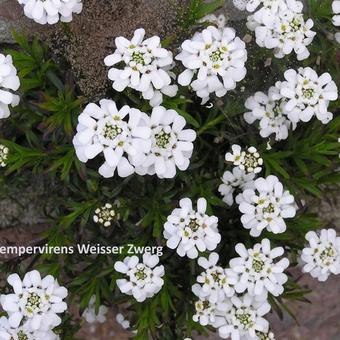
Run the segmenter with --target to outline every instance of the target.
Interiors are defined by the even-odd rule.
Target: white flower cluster
[[[289,266],[289,262],[287,258],[283,258],[275,263],[275,259],[282,256],[284,252],[283,247],[278,247],[271,249],[269,239],[262,239],[261,243],[256,243],[252,249],[246,249],[242,243],[237,244],[235,247],[236,252],[241,256],[230,260],[230,268],[240,276],[235,286],[235,292],[240,293],[249,292],[247,293],[253,296],[263,296],[267,297],[268,292],[275,296],[278,296],[282,294],[284,290],[283,284],[288,280],[287,276],[282,272]]]
[[[294,123],[299,121],[308,122],[314,116],[324,124],[333,119],[333,114],[328,111],[329,101],[335,101],[338,97],[338,90],[336,85],[329,73],[324,73],[320,76],[312,69],[308,67],[304,68],[300,68],[296,71],[292,69],[286,71],[284,75],[285,79],[280,85],[280,93],[288,101],[285,107],[288,117]]]
[[[265,178],[259,178],[254,181],[254,189],[247,189],[236,197],[236,201],[242,214],[241,219],[244,228],[250,229],[250,236],[259,237],[264,229],[275,234],[285,232],[286,228],[286,224],[284,219],[294,217],[296,213],[294,198],[288,191],[284,189],[282,184],[277,177],[272,175]]]
[[[128,329],[130,328],[130,324],[129,320],[125,319],[123,314],[119,313],[116,316],[116,320],[118,324],[120,324],[123,329]]]
[[[218,231],[218,218],[215,216],[209,216],[206,214],[207,202],[204,198],[199,198],[197,202],[197,210],[193,209],[192,201],[188,198],[182,198],[179,203],[180,208],[174,209],[164,225],[164,238],[167,239],[167,246],[172,249],[176,249],[178,255],[182,257],[187,256],[192,259],[197,258],[199,253],[207,250],[211,251],[214,250],[221,240],[221,236]]]
[[[215,25],[220,29],[222,29],[225,27],[227,20],[226,16],[222,13],[218,15],[218,16],[214,14],[210,14],[205,16],[201,19],[198,21],[201,23],[207,23],[205,22],[211,23]]]
[[[333,0],[332,7],[333,13],[335,14],[333,17],[333,24],[336,26],[340,26],[340,2],[339,0],[335,0],[334,2]],[[335,38],[338,43],[340,43],[340,32],[338,32],[335,34]]]
[[[190,86],[202,100],[202,104],[206,103],[210,98],[210,94],[215,93],[217,97],[223,97],[228,91],[236,88],[236,83],[244,79],[246,72],[245,63],[247,59],[247,53],[244,42],[236,36],[234,29],[227,27],[220,29],[213,26],[209,26],[201,32],[197,32],[191,40],[185,40],[181,46],[181,52],[177,55],[175,59],[181,61],[186,70],[181,73],[178,78],[178,83],[183,86]]]
[[[200,257],[198,260],[198,264],[206,270],[197,277],[197,283],[192,286],[192,290],[196,296],[202,299],[208,300],[210,303],[215,304],[218,302],[223,300],[228,297],[232,297],[235,293],[234,287],[237,282],[237,274],[232,270],[223,268],[217,265],[219,259],[219,255],[214,252],[210,254],[208,260],[204,257]]]
[[[275,140],[287,139],[290,127],[294,130],[299,122],[308,122],[314,116],[324,124],[333,119],[333,115],[328,109],[330,101],[335,101],[338,97],[338,90],[336,85],[329,73],[325,73],[320,76],[312,69],[308,67],[306,68],[300,68],[296,71],[292,69],[287,70],[284,75],[285,81],[280,81],[276,82],[275,86],[270,88],[268,94],[258,92],[246,100],[245,106],[249,111],[244,114],[244,118],[249,125],[259,120],[260,135],[265,138],[275,133]]]
[[[135,172],[142,175],[156,173],[159,178],[173,178],[176,174],[176,166],[181,170],[187,169],[193,148],[192,142],[196,139],[196,133],[192,130],[184,128],[186,124],[185,119],[173,110],[167,110],[161,106],[153,109],[151,118],[145,113],[126,105],[118,110],[114,101],[104,99],[100,101],[99,106],[93,103],[88,104],[78,118],[77,133],[73,140],[77,156],[81,162],[85,162],[96,157],[99,153],[103,153],[105,161],[99,169],[99,173],[106,178],[114,176],[116,169],[120,177],[127,177]]]
[[[208,259],[202,257],[198,259],[198,264],[206,270],[197,277],[197,283],[192,286],[192,290],[199,299],[195,304],[196,312],[192,319],[204,326],[210,325],[218,329],[220,337],[225,338],[230,337],[235,340],[242,339],[274,339],[273,333],[269,331],[269,323],[262,317],[271,310],[267,300],[269,292],[275,296],[280,296],[284,292],[283,284],[287,281],[287,277],[283,272],[289,265],[288,259],[283,257],[280,261],[275,260],[284,254],[283,247],[271,248],[269,239],[263,239],[261,243],[257,244],[252,249],[246,249],[242,243],[237,244],[235,248],[240,257],[231,259],[229,263],[230,268],[223,268],[217,265],[219,257],[217,253],[211,253]]]
[[[137,256],[127,257],[123,261],[118,261],[113,265],[116,271],[124,274],[127,278],[117,279],[116,283],[121,292],[128,295],[132,295],[138,302],[143,302],[146,298],[150,298],[159,292],[164,283],[162,277],[164,274],[164,269],[163,265],[156,266],[159,262],[159,257],[156,255],[152,255],[149,253],[144,253],[142,263]]]
[[[239,145],[235,144],[232,147],[232,153],[227,152],[225,156],[225,160],[232,163],[236,167],[248,174],[252,173],[256,174],[262,171],[263,160],[255,147],[251,146],[245,152]]]
[[[247,123],[252,124],[256,121],[259,121],[260,135],[264,138],[266,138],[273,134],[275,135],[275,140],[279,141],[288,138],[288,133],[290,128],[295,129],[296,127],[296,123],[292,123],[289,119],[285,110],[285,107],[287,100],[283,98],[278,87],[279,86],[274,86],[269,89],[268,94],[261,92],[256,92],[254,96],[249,97],[245,102],[245,106],[249,111],[244,114],[244,118]]]
[[[233,167],[232,171],[225,171],[222,178],[222,183],[218,189],[227,205],[232,206],[234,202],[234,195],[235,191],[250,189],[254,188],[254,180],[257,173],[261,172],[263,163],[263,160],[255,147],[249,147],[246,151],[242,150],[241,146],[234,144],[232,147],[232,152],[227,152],[225,156],[225,161],[232,163]]]
[[[71,22],[74,14],[80,14],[83,8],[82,0],[18,0],[18,2],[24,6],[24,14],[29,18],[40,24],[56,24],[59,20],[63,22]]]
[[[19,96],[14,93],[20,86],[20,81],[17,75],[17,71],[13,63],[12,57],[9,55],[6,56],[0,53],[0,119],[6,118],[10,116],[9,104],[13,107],[19,104],[19,100],[20,100]]]
[[[294,0],[250,0],[248,3],[237,7],[243,9],[253,12],[262,4],[262,6],[253,14],[248,16],[247,26],[250,30],[255,31],[256,42],[259,46],[274,50],[275,57],[281,58],[295,51],[298,60],[302,60],[308,58],[310,54],[307,48],[311,43],[316,33],[310,29],[314,26],[313,19],[304,20],[303,10],[303,6],[302,2]]]
[[[303,267],[303,271],[311,274],[312,277],[316,278],[320,281],[326,281],[330,274],[340,274],[340,237],[337,237],[335,229],[323,229],[318,233],[311,231],[307,233],[305,237],[309,244],[302,250],[301,259],[304,265]]]
[[[99,307],[98,313],[96,313],[95,303],[96,301],[96,297],[97,296],[93,295],[90,300],[88,306],[84,311],[82,315],[83,318],[89,323],[96,323],[94,322],[104,323],[106,320],[106,315],[108,311],[108,307],[101,305]]]
[[[61,287],[53,276],[49,275],[42,279],[38,271],[34,270],[25,274],[23,281],[17,274],[11,274],[6,281],[13,287],[14,293],[1,296],[0,300],[3,310],[8,313],[8,318],[1,318],[0,325],[0,339],[7,339],[54,340],[60,339],[52,330],[61,323],[61,319],[57,314],[63,313],[67,309],[67,305],[63,300],[68,294],[66,287]]]
[[[9,150],[5,145],[0,144],[0,167],[5,167],[7,164],[7,162]]]
[[[108,227],[112,225],[113,221],[119,217],[116,212],[112,204],[108,203],[105,204],[105,205],[101,207],[96,209],[93,218],[94,222],[103,225],[104,227]]]
[[[110,68],[108,76],[113,82],[112,86],[115,90],[120,92],[129,87],[142,93],[143,98],[150,101],[150,106],[159,106],[163,101],[163,94],[172,97],[176,95],[178,89],[176,85],[171,85],[171,79],[172,75],[170,71],[173,63],[173,59],[172,52],[161,47],[160,38],[156,36],[143,40],[145,35],[145,30],[141,28],[135,31],[132,39],[129,40],[123,37],[116,37],[115,42],[117,48],[114,53],[106,57],[104,61],[106,66],[118,66]]]
[[[238,167],[234,167],[232,171],[225,171],[222,178],[223,183],[219,186],[218,190],[223,197],[223,200],[227,205],[232,206],[234,202],[234,192],[239,189],[241,190],[252,189],[254,186],[255,173],[246,173]]]

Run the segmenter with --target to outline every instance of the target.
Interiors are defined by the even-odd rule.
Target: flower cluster
[[[131,108],[126,105],[118,110],[114,101],[105,99],[100,101],[100,105],[89,103],[78,118],[77,133],[73,140],[77,155],[80,161],[85,162],[96,157],[99,153],[103,153],[105,161],[99,169],[99,173],[104,177],[112,177],[117,169],[119,177],[127,177],[135,172],[140,175],[155,174],[161,178],[173,178],[176,174],[176,166],[181,170],[187,169],[193,149],[192,141],[196,139],[196,133],[190,129],[184,129],[186,123],[185,119],[173,110],[167,110],[161,106],[153,109],[151,117],[137,109]]]
[[[192,201],[188,198],[182,198],[179,203],[180,208],[174,209],[164,225],[164,236],[167,241],[167,246],[172,249],[176,249],[177,253],[182,257],[187,256],[192,259],[198,257],[199,252],[210,251],[214,250],[221,240],[221,236],[218,231],[218,218],[215,216],[209,216],[206,214],[207,202],[204,198],[199,198],[197,202],[197,210],[193,210]]]
[[[283,255],[284,251],[283,247],[278,247],[271,249],[269,239],[262,239],[261,243],[256,243],[252,249],[246,249],[242,243],[237,244],[235,247],[236,252],[241,256],[230,260],[230,266],[231,270],[238,274],[238,280],[235,286],[235,291],[238,293],[243,293],[247,291],[252,296],[263,296],[267,297],[268,292],[275,296],[281,295],[284,290],[283,285],[287,280],[287,276],[282,272],[289,266],[289,262],[287,258],[283,258],[275,263],[275,259]]]
[[[328,123],[333,118],[333,114],[328,111],[329,102],[338,99],[338,90],[336,85],[329,73],[325,73],[320,76],[312,69],[308,67],[306,68],[300,68],[296,71],[292,69],[287,70],[284,75],[285,81],[278,81],[274,86],[270,88],[268,94],[258,92],[246,100],[245,106],[249,111],[244,114],[244,119],[250,124],[259,121],[260,136],[267,137],[274,133],[276,140],[287,139],[290,127],[294,130],[299,122],[308,122],[314,116],[324,124]]]
[[[187,169],[190,163],[190,159],[193,151],[193,142],[196,138],[196,134],[194,130],[190,129],[184,129],[187,121],[174,110],[168,110],[160,106],[153,109],[149,123],[151,130],[151,146],[149,151],[144,155],[137,154],[131,158],[133,163],[136,167],[136,173],[142,175],[148,174],[152,175],[156,174],[160,178],[173,178],[176,174],[176,167],[183,171]]]
[[[201,19],[198,21],[201,23],[207,23],[205,22],[211,23],[215,25],[220,29],[222,29],[225,27],[227,20],[226,16],[222,13],[218,15],[218,16],[214,14],[210,14],[205,16]]]
[[[248,2],[245,8],[253,12],[262,2],[262,7],[256,11],[253,15],[248,16],[247,26],[250,30],[255,31],[256,41],[259,46],[274,50],[275,57],[281,58],[295,51],[298,60],[302,60],[308,58],[310,54],[307,48],[311,43],[316,33],[311,30],[314,24],[312,19],[305,20],[302,12],[303,8],[303,4],[299,1],[293,0],[275,0],[255,1]]]
[[[333,24],[336,26],[340,26],[340,1],[338,0],[334,0],[332,4],[332,9],[334,14],[336,14],[333,17]],[[338,32],[335,34],[335,38],[338,43],[340,43],[340,32]]]
[[[3,294],[0,299],[3,310],[8,313],[8,318],[2,318],[0,324],[0,334],[10,334],[4,339],[33,339],[38,340],[47,339],[54,340],[59,339],[52,330],[61,323],[61,319],[57,314],[63,313],[67,309],[67,305],[63,300],[68,294],[66,287],[61,287],[53,276],[49,275],[42,279],[38,271],[34,270],[25,274],[23,281],[17,274],[11,274],[6,281],[13,287],[14,293],[5,295]]]
[[[238,167],[234,167],[232,171],[225,171],[221,179],[223,183],[219,186],[218,190],[223,197],[223,200],[227,205],[232,206],[234,202],[234,192],[239,189],[241,190],[252,189],[254,186],[255,173],[246,173]]]
[[[60,340],[60,337],[52,331],[35,331],[25,326],[13,327],[10,324],[7,317],[3,316],[0,319],[0,340]]]
[[[262,171],[263,160],[255,147],[251,146],[246,151],[242,150],[241,146],[234,144],[232,147],[232,153],[228,152],[225,156],[225,160],[232,163],[236,167],[248,174],[252,173],[256,174]]]
[[[63,22],[68,22],[72,21],[72,17],[74,13],[77,14],[81,13],[83,7],[82,0],[18,0],[18,2],[24,6],[24,12],[27,17],[31,19],[40,24],[56,24],[59,20]]]
[[[320,76],[312,69],[308,67],[304,68],[300,68],[296,71],[292,69],[287,70],[284,75],[285,79],[280,85],[280,94],[288,101],[284,108],[289,118],[292,122],[300,122],[298,121],[309,122],[314,115],[324,124],[328,123],[333,118],[333,114],[328,111],[329,101],[335,101],[338,97],[338,90],[336,85],[329,73],[324,73]]]
[[[88,306],[84,311],[82,315],[83,318],[89,323],[96,323],[94,322],[104,323],[106,320],[106,315],[108,311],[108,307],[101,305],[99,307],[98,313],[96,313],[95,303],[96,301],[96,297],[97,296],[93,295],[90,300]]]
[[[181,73],[178,78],[178,83],[183,86],[190,86],[202,100],[202,104],[206,103],[210,98],[210,94],[215,93],[217,97],[223,97],[228,91],[236,88],[236,83],[244,79],[246,72],[245,63],[247,59],[247,53],[244,42],[240,38],[236,37],[234,29],[227,27],[220,29],[213,26],[209,26],[201,32],[197,32],[190,40],[185,40],[181,46],[181,52],[177,55],[175,59],[181,61],[186,70]]]
[[[276,234],[285,232],[286,226],[284,219],[294,217],[296,213],[294,198],[288,191],[283,189],[283,186],[277,177],[272,175],[265,178],[259,178],[254,181],[254,189],[247,189],[236,197],[236,202],[238,203],[240,212],[244,215],[241,216],[241,222],[246,229],[250,229],[250,236],[258,237],[264,229],[265,229]]]
[[[304,265],[302,270],[309,273],[320,281],[326,281],[330,274],[340,274],[340,237],[337,237],[335,229],[323,229],[318,234],[313,231],[308,232],[305,237],[309,244],[302,250],[301,259]]]
[[[130,328],[130,324],[129,320],[126,320],[123,315],[124,314],[118,313],[116,316],[116,320],[118,324],[120,324],[123,329],[128,329]]]
[[[208,300],[210,303],[215,304],[219,301],[221,301],[228,297],[232,297],[235,293],[234,287],[237,281],[237,274],[230,269],[225,269],[217,265],[219,259],[219,255],[214,252],[210,254],[208,260],[204,257],[200,257],[198,260],[198,264],[206,270],[197,277],[197,283],[192,286],[192,289],[195,295],[202,299]]]
[[[155,36],[144,40],[145,30],[141,28],[136,30],[131,40],[121,37],[115,38],[115,43],[117,48],[113,54],[107,56],[104,61],[106,66],[117,66],[110,69],[108,75],[109,79],[113,81],[112,85],[115,90],[120,92],[129,87],[142,93],[143,98],[150,101],[150,106],[159,106],[163,101],[163,94],[172,97],[176,95],[177,91],[177,85],[171,85],[171,74],[170,70],[173,63],[173,59],[172,52],[161,47],[160,38]]]
[[[266,138],[273,134],[275,135],[275,140],[279,141],[288,138],[288,133],[290,128],[295,129],[296,127],[296,123],[292,123],[288,117],[284,107],[288,101],[281,96],[280,89],[276,86],[274,86],[269,89],[268,94],[261,92],[256,92],[254,96],[249,97],[245,102],[245,106],[249,111],[244,114],[244,118],[247,123],[252,124],[256,121],[259,121],[260,135],[264,138]]]
[[[133,109],[126,105],[118,110],[114,101],[102,99],[99,106],[93,103],[88,104],[82,113],[78,117],[77,133],[73,140],[77,156],[81,162],[85,162],[96,157],[98,154],[103,153],[105,161],[99,169],[99,173],[104,177],[112,177],[117,169],[119,177],[126,177],[130,175],[134,172],[134,168],[129,161],[128,157],[134,155],[147,153],[150,149],[150,135],[151,131],[149,127],[147,115],[137,109]]]
[[[0,167],[5,167],[7,165],[7,161],[9,150],[7,147],[1,144],[0,145]]]
[[[13,107],[19,104],[19,100],[20,100],[19,96],[12,92],[17,90],[20,86],[20,81],[17,75],[17,71],[13,63],[12,57],[9,55],[6,56],[0,53],[0,119],[6,118],[10,115],[9,104]]]
[[[113,265],[116,271],[124,274],[127,278],[117,279],[116,283],[121,292],[128,295],[132,295],[138,302],[143,302],[146,298],[150,298],[159,292],[164,283],[162,277],[164,274],[164,269],[163,265],[157,266],[159,262],[159,257],[156,255],[152,255],[149,253],[144,253],[142,263],[137,256],[127,257],[123,261],[118,261]]]
[[[115,209],[112,204],[108,203],[105,204],[105,205],[101,207],[96,209],[93,218],[94,222],[104,226],[104,227],[108,227],[111,226],[114,221],[119,218],[119,214],[117,214]]]

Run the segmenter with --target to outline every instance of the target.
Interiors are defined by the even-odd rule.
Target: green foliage
[[[189,169],[170,180],[160,180],[151,176],[103,179],[97,174],[98,162],[94,160],[85,165],[78,161],[72,145],[72,137],[76,127],[77,117],[86,101],[81,97],[66,65],[58,64],[51,58],[46,47],[36,40],[29,42],[21,35],[14,33],[18,48],[7,51],[12,55],[22,83],[21,103],[6,121],[6,131],[0,142],[9,148],[10,152],[4,180],[12,184],[26,171],[42,174],[58,187],[59,199],[53,212],[47,217],[52,226],[44,235],[44,241],[50,245],[73,245],[77,243],[96,243],[106,246],[131,244],[164,246],[163,225],[167,216],[183,197],[205,197],[208,202],[208,212],[219,217],[219,226],[223,241],[217,248],[224,266],[233,257],[235,244],[241,241],[251,247],[256,241],[241,225],[239,211],[235,205],[229,208],[222,201],[217,191],[222,174],[227,168],[224,159],[225,153],[234,142],[244,146],[257,145],[265,162],[263,175],[275,174],[295,196],[300,209],[297,218],[289,221],[287,231],[282,234],[263,233],[275,245],[291,247],[291,263],[296,263],[297,253],[303,247],[305,233],[326,226],[316,215],[314,207],[332,191],[336,191],[340,183],[339,162],[340,145],[337,141],[340,133],[340,117],[336,116],[339,101],[332,106],[336,118],[326,126],[315,120],[296,129],[286,141],[276,142],[271,138],[264,140],[259,136],[257,128],[246,124],[242,118],[245,99],[256,90],[266,90],[278,79],[282,79],[284,70],[300,65],[290,56],[281,60],[273,59],[271,71],[263,67],[263,62],[271,53],[252,44],[249,49],[248,69],[258,71],[248,73],[247,77],[239,86],[246,86],[244,94],[236,90],[221,100],[212,100],[213,105],[202,106],[189,90],[181,88],[178,97],[165,99],[164,106],[176,110],[198,134]],[[159,294],[140,305],[118,291],[114,282],[119,277],[113,268],[113,263],[125,255],[101,255],[89,257],[81,254],[67,255],[45,255],[34,260],[41,271],[65,278],[71,292],[72,302],[80,304],[81,310],[86,307],[92,295],[96,295],[96,309],[103,303],[109,306],[124,303],[129,304],[129,313],[133,314],[132,324],[137,333],[134,339],[181,339],[191,336],[193,331],[204,333],[207,329],[192,321],[194,298],[191,287],[200,271],[195,261],[180,258],[165,246],[161,262],[166,267],[165,284]],[[303,63],[321,72],[330,71],[334,79],[340,78],[335,46],[324,30],[330,22],[330,1],[309,0],[309,14],[315,21],[319,36],[313,42],[311,58]],[[168,36],[166,44],[191,33],[202,17],[215,11],[224,1],[191,0],[188,5],[179,9],[178,23],[180,32],[178,37]],[[281,298],[269,297],[273,308],[281,317],[284,310],[291,314],[288,303],[292,300],[307,301],[305,296],[308,292],[300,287],[292,274]],[[119,200],[119,221],[111,228],[100,227],[91,220],[94,210],[101,205]],[[150,107],[131,91],[124,94],[115,94],[114,99],[121,104],[129,104],[148,111]],[[66,316],[58,330],[64,339],[72,339],[78,325]],[[0,266],[2,272],[16,271],[17,263],[7,263]],[[24,264],[17,270],[24,271]]]

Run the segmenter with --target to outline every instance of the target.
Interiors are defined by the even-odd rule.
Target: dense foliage
[[[157,295],[141,304],[118,291],[115,282],[118,276],[113,267],[115,261],[123,259],[126,255],[54,255],[32,256],[24,262],[18,259],[1,264],[1,272],[19,271],[23,273],[33,266],[42,272],[54,275],[70,289],[72,303],[79,303],[82,310],[87,306],[92,295],[96,295],[96,308],[103,304],[111,306],[127,302],[133,327],[138,331],[135,339],[180,339],[191,336],[193,331],[206,332],[204,328],[192,320],[194,297],[191,288],[201,270],[195,260],[180,257],[166,246],[163,236],[163,223],[182,197],[189,197],[195,200],[203,196],[208,202],[208,213],[218,216],[222,240],[217,249],[222,265],[227,265],[229,259],[235,256],[234,247],[239,241],[250,247],[257,242],[241,224],[237,206],[228,207],[222,200],[217,190],[223,173],[228,168],[223,158],[231,145],[256,146],[264,161],[264,176],[275,174],[294,196],[299,208],[297,218],[288,221],[288,231],[277,235],[266,232],[261,235],[272,241],[273,245],[288,248],[292,265],[297,264],[297,256],[304,244],[304,237],[307,231],[327,227],[314,211],[321,200],[337,191],[340,181],[339,142],[340,128],[339,101],[332,102],[330,109],[336,116],[327,126],[316,120],[301,124],[284,142],[260,138],[257,128],[246,123],[243,118],[245,100],[256,91],[265,91],[283,76],[285,69],[310,66],[319,73],[330,72],[334,80],[340,80],[339,57],[336,42],[329,37],[332,29],[330,1],[309,0],[308,13],[315,22],[316,37],[310,47],[311,57],[300,63],[288,55],[283,59],[273,59],[270,67],[264,67],[264,61],[272,56],[272,52],[258,47],[253,43],[248,44],[247,77],[222,99],[214,99],[202,107],[196,96],[186,88],[181,88],[176,97],[166,99],[163,105],[180,113],[197,133],[194,150],[189,169],[183,173],[179,171],[174,179],[160,179],[154,176],[131,176],[125,179],[118,177],[104,179],[97,173],[98,164],[93,160],[84,165],[77,159],[72,142],[78,115],[88,102],[79,92],[75,81],[63,61],[55,62],[48,49],[36,39],[30,42],[22,35],[15,33],[16,47],[8,51],[12,56],[21,80],[21,101],[6,121],[1,142],[10,149],[7,167],[1,173],[1,182],[5,184],[3,189],[29,180],[31,174],[43,174],[51,185],[51,195],[56,196],[54,208],[47,217],[50,227],[41,243],[61,246],[83,243],[107,245],[164,245],[161,262],[166,268],[163,287]],[[184,35],[190,36],[199,27],[198,20],[217,9],[224,1],[216,1],[208,5],[200,0],[191,0],[190,5],[179,9],[178,22],[183,36],[179,37],[169,36],[166,42],[168,48],[175,49]],[[284,294],[278,298],[270,297],[271,306],[279,315],[284,310],[290,312],[287,302],[291,300],[305,300],[305,292],[291,276],[285,286]],[[108,202],[118,202],[119,217],[109,228],[99,227],[93,220],[94,210]],[[128,104],[150,114],[151,108],[135,91],[129,90],[120,93],[110,91],[107,95],[121,106]],[[79,323],[66,315],[59,329],[63,339],[72,339]],[[239,37],[248,33],[243,22],[235,22]]]

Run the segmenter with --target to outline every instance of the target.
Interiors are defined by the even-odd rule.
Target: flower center
[[[304,98],[309,99],[311,99],[314,95],[314,90],[310,88],[308,89],[303,89],[303,94]]]
[[[103,130],[102,135],[103,133],[104,138],[108,139],[113,140],[119,135],[122,133],[122,128],[115,124],[113,124],[109,122],[107,122],[104,127]]]
[[[30,314],[32,314],[36,311],[40,310],[41,308],[42,303],[41,299],[39,295],[33,292],[31,293],[29,293],[29,295],[27,299],[25,307],[26,311]]]
[[[209,54],[209,57],[212,62],[216,62],[221,61],[224,59],[224,55],[223,50],[222,52],[219,48],[218,50],[214,51]]]
[[[132,60],[137,64],[143,65],[143,66],[145,65],[144,54],[142,52],[134,51],[132,54]]]
[[[157,147],[165,149],[167,148],[170,142],[171,134],[169,133],[167,133],[162,129],[159,133],[155,134],[156,144]]]
[[[246,153],[246,154],[244,158],[244,166],[247,168],[256,168],[258,164],[258,157],[254,156],[256,155],[252,153]]]
[[[270,340],[270,338],[268,334],[258,331],[256,331],[256,336],[257,336],[259,340]]]
[[[142,269],[138,269],[135,273],[136,274],[134,274],[137,279],[142,281],[146,279],[147,276],[145,272],[145,268],[140,268]]]
[[[265,262],[257,258],[254,258],[252,262],[252,267],[256,273],[260,273],[263,269],[265,265]]]
[[[267,207],[263,208],[263,213],[269,213],[267,214],[274,213],[275,209],[272,203],[269,203]]]
[[[238,310],[236,314],[236,317],[238,321],[243,325],[245,329],[248,329],[252,327],[253,325],[252,319],[251,318],[251,314],[249,313],[247,313],[243,310]]]
[[[18,340],[28,340],[28,336],[21,330],[18,332],[17,333]],[[11,340],[13,339],[12,337]]]
[[[333,247],[329,246],[321,252],[320,257],[321,261],[326,265],[331,265],[329,264],[333,263],[334,259],[336,256],[337,255],[336,252]]]
[[[190,223],[189,221],[188,227],[194,232],[195,232],[199,229],[200,225],[198,222],[196,218],[190,218]]]
[[[1,167],[5,167],[6,166],[6,162],[8,157],[8,150],[9,152],[8,148],[3,145],[0,145],[0,165]]]

